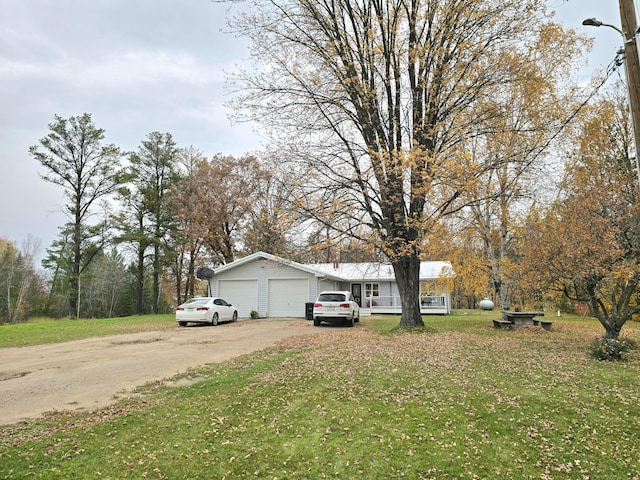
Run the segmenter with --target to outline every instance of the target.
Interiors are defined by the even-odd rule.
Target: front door
[[[362,285],[360,284],[352,284],[351,287],[351,291],[357,304],[362,307],[361,303],[362,292]]]

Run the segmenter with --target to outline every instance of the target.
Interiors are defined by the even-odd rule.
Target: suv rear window
[[[326,294],[322,294],[318,297],[318,301],[337,302],[342,302],[346,300],[346,299],[344,294],[332,293],[324,293]]]

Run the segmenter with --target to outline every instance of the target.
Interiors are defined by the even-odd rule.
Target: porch
[[[402,309],[399,295],[387,296],[365,297],[360,308],[360,316],[368,316],[376,314],[402,314]],[[420,313],[426,315],[440,315],[450,313],[450,303],[447,295],[430,295],[420,297]]]

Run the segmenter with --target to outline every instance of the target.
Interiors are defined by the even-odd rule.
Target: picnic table
[[[547,330],[550,330],[552,322],[538,318],[544,316],[544,312],[537,312],[531,311],[527,312],[517,311],[503,310],[501,315],[503,315],[501,320],[493,320],[494,326],[496,328],[506,328],[515,329],[522,325],[541,326]]]

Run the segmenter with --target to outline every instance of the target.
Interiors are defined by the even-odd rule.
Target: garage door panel
[[[250,312],[254,310],[258,311],[258,284],[257,280],[220,280],[218,284],[218,296],[235,306],[238,312],[239,317],[246,318],[250,317]]]
[[[268,317],[304,317],[305,311],[305,303],[309,301],[309,283],[308,278],[302,278],[298,279],[271,279],[268,283]]]

